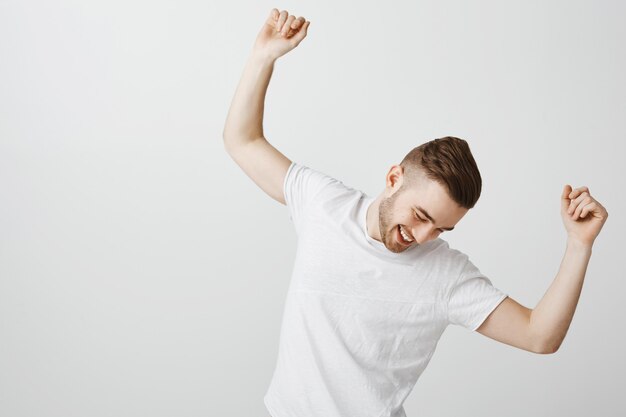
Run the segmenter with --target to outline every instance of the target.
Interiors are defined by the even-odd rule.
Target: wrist
[[[593,244],[593,242],[589,242],[581,240],[575,237],[569,236],[568,235],[567,242],[567,246],[575,249],[587,251],[591,251]]]
[[[273,66],[277,59],[266,54],[258,51],[253,50],[249,58],[249,60],[258,65],[265,66]]]

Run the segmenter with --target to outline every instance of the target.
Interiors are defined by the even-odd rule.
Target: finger
[[[289,15],[281,31],[281,36],[286,37],[288,34],[290,30],[292,24],[295,19],[295,16],[291,15]]]
[[[303,25],[301,24],[304,24],[306,20],[304,17],[301,16],[294,20],[294,21],[291,26],[293,30],[294,29],[297,29]]]
[[[589,204],[594,201],[591,197],[588,197],[580,202],[577,206],[573,214],[572,218],[575,220],[578,218],[581,212],[585,205]]]
[[[279,15],[279,11],[275,8],[273,8],[270,12],[268,17],[265,23],[274,28],[276,25],[277,20]]]
[[[293,28],[294,26],[293,33],[293,34],[297,33],[300,29],[302,29],[306,22],[306,20],[303,16],[299,16],[294,22],[292,26]]]
[[[581,211],[580,217],[583,218],[590,212],[595,212],[598,208],[597,202],[593,201],[585,206]]]
[[[583,192],[589,192],[589,191],[588,187],[584,186],[582,186],[575,189],[570,193],[569,198],[571,199],[575,198]]]
[[[300,16],[293,21],[290,26],[289,33],[288,31],[287,37],[291,37],[293,35],[298,32],[299,29],[305,21],[304,17]]]
[[[305,21],[300,28],[296,34],[291,38],[295,44],[296,46],[306,37],[309,25],[310,25],[310,21]]]
[[[577,206],[581,204],[580,203],[586,199],[591,197],[588,192],[584,192],[574,199],[571,200],[568,210],[568,213],[572,213]]]
[[[276,27],[277,32],[280,32],[288,16],[288,15],[287,11],[283,10],[284,11],[281,11],[277,20]]]
[[[583,207],[587,204],[592,201],[594,201],[590,196],[586,195],[582,195],[583,199],[577,198],[576,200],[572,200],[572,202],[568,210],[568,214],[572,215],[573,218],[577,213],[579,214]]]
[[[568,209],[570,202],[570,201],[569,197],[568,197],[572,190],[571,186],[568,184],[566,184],[563,189],[561,196],[561,209],[564,211]]]
[[[579,205],[581,201],[588,197],[592,197],[586,192],[581,193],[578,197],[570,199],[570,203],[567,211],[570,213],[573,213],[575,208]]]

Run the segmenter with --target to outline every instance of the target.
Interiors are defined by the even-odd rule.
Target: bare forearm
[[[532,312],[531,319],[534,334],[543,335],[543,345],[550,351],[556,351],[564,339],[573,317],[581,292],[586,271],[592,251],[592,245],[579,242],[573,239],[568,239],[565,253],[556,277],[538,304]]]
[[[270,12],[258,34],[238,85],[228,113],[222,136],[227,150],[232,149],[248,143],[264,136],[263,129],[263,123],[264,103],[267,90],[276,60],[299,45],[306,36],[310,22],[301,16],[297,18],[284,10],[280,11],[274,7]]]
[[[224,144],[228,148],[263,136],[263,123],[264,101],[273,70],[275,60],[252,53],[249,57],[238,85],[229,110],[223,133]]]

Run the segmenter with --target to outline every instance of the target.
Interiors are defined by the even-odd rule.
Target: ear
[[[390,191],[394,192],[398,190],[401,186],[403,182],[404,178],[404,168],[399,165],[392,165],[386,177],[386,188],[390,189]]]

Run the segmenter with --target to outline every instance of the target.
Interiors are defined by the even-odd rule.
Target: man
[[[508,345],[539,354],[556,353],[566,334],[577,304],[594,241],[608,216],[606,209],[591,196],[587,187],[572,188],[566,184],[561,195],[561,213],[568,236],[566,250],[558,275],[534,310],[523,306],[492,285],[464,253],[449,247],[439,236],[455,227],[479,198],[481,189],[481,176],[466,141],[453,137],[439,138],[416,147],[387,173],[385,190],[375,199],[329,176],[289,160],[266,140],[262,128],[264,99],[275,61],[303,41],[311,22],[273,8],[259,34],[231,104],[223,134],[226,150],[243,171],[272,198],[287,206],[298,236],[298,251],[285,306],[276,368],[264,401],[272,417],[405,417],[403,402],[426,367],[447,324],[457,324]]]

